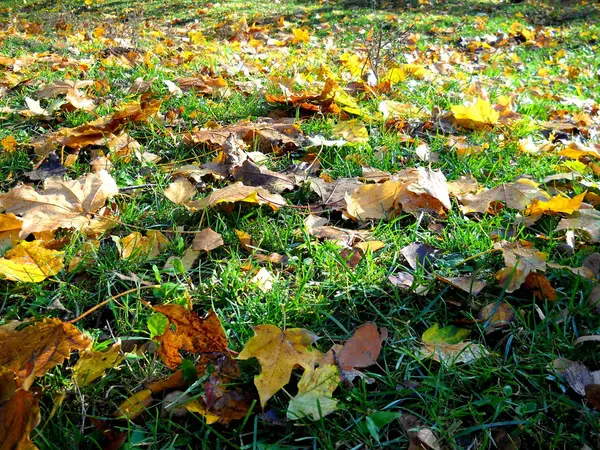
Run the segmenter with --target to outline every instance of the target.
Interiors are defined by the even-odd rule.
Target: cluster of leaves
[[[145,379],[138,390],[102,419],[88,420],[113,449],[127,440],[126,423],[138,421],[152,407],[173,418],[196,412],[208,425],[245,421],[258,409],[255,393],[246,386],[254,367],[238,361],[256,358],[261,368],[254,381],[260,407],[268,414],[267,402],[285,387],[298,390],[286,405],[286,420],[317,421],[339,409],[336,388],[351,389],[357,376],[367,389],[372,379],[358,370],[376,365],[389,331],[372,322],[354,321],[354,335],[322,352],[314,345],[322,331],[255,323],[253,338],[231,341],[239,354],[230,349],[231,329],[221,325],[218,309],[209,308],[205,319],[193,311],[192,296],[197,294],[191,275],[213,251],[226,247],[224,236],[204,224],[207,218],[219,222],[239,211],[258,210],[265,215],[302,213],[304,222],[297,235],[313,245],[334,249],[339,266],[351,271],[391,250],[376,226],[397,222],[434,232],[439,243],[453,239],[452,216],[480,224],[491,217],[503,226],[484,252],[453,257],[431,243],[413,242],[396,250],[403,267],[394,264],[381,284],[401,295],[425,298],[441,286],[482,301],[468,319],[443,326],[430,322],[413,351],[415,361],[431,359],[445,368],[495,357],[484,341],[466,340],[472,330],[455,325],[478,325],[487,335],[504,334],[523,312],[505,299],[510,293],[552,304],[565,295],[555,280],[573,276],[585,286],[589,311],[600,311],[599,254],[593,251],[600,240],[600,144],[593,142],[600,129],[600,108],[595,101],[526,85],[495,95],[494,70],[513,78],[524,65],[517,54],[520,48],[550,49],[559,30],[514,22],[503,32],[432,44],[419,32],[405,33],[404,56],[374,62],[372,45],[380,45],[369,32],[358,49],[334,38],[340,25],[311,24],[302,12],[275,20],[231,15],[216,23],[182,25],[177,21],[138,25],[141,41],[117,36],[125,27],[101,25],[88,32],[60,19],[49,31],[36,21],[4,22],[0,38],[61,40],[65,51],[0,56],[2,121],[19,124],[1,138],[1,162],[11,169],[0,182],[0,281],[12,292],[38,285],[86,282],[86,272],[95,266],[105,246],[114,246],[120,262],[151,266],[157,285],[135,273],[118,276],[138,287],[113,295],[70,320],[26,316],[13,304],[15,320],[0,325],[0,439],[7,448],[32,448],[30,434],[39,423],[42,385],[35,379],[68,367],[72,351],[80,352],[68,382],[72,392],[86,389],[127,362],[155,354],[172,374]],[[134,347],[114,336],[99,336],[83,319],[135,293],[136,303],[151,312],[146,323],[151,339]],[[264,251],[245,230],[233,229],[249,261],[241,268],[263,296],[273,291],[279,277],[296,270],[301,256]],[[554,173],[540,177],[522,170],[518,177],[471,171],[461,176],[448,166],[480,158],[490,147],[481,137],[492,139],[510,155],[552,159]],[[358,428],[377,442],[384,427],[399,418],[413,448],[441,448],[436,435],[415,416],[391,410],[368,412]],[[547,362],[549,370],[586,401],[586,407],[599,409],[599,374],[580,362],[561,357]],[[132,221],[126,205],[146,190],[183,218],[171,229],[155,226],[151,206]],[[553,56],[561,72],[540,74],[550,85],[578,81],[582,89],[595,82],[592,69],[565,64],[560,53]],[[414,86],[433,86],[441,94],[453,82],[461,88],[434,107],[414,102],[409,95]],[[218,108],[233,101],[261,102],[263,115],[243,119]],[[542,120],[527,113],[531,99],[552,99],[572,109],[555,110]],[[559,255],[540,250],[540,243],[558,239],[565,254],[586,256],[566,265]],[[468,263],[498,253],[503,257],[476,271]],[[205,112],[181,106],[186,98],[211,104]],[[402,143],[402,157],[383,144],[387,135]],[[139,297],[145,289],[168,301],[155,305]],[[355,169],[344,177],[332,159]],[[592,329],[575,343],[599,340]],[[202,17],[218,6],[207,5],[194,13]],[[325,137],[309,128],[320,119]],[[474,20],[476,30],[485,30],[487,18]],[[110,78],[123,71],[130,80]]]

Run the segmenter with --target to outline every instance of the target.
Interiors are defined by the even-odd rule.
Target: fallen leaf
[[[119,365],[124,360],[124,356],[121,352],[121,343],[118,341],[105,351],[86,350],[80,353],[80,357],[73,368],[75,383],[80,387],[87,386],[97,379],[103,376],[106,371]]]
[[[345,196],[346,208],[349,215],[359,220],[378,219],[386,218],[396,210],[399,210],[398,199],[402,185],[400,182],[392,181],[388,181],[380,184],[372,184],[362,185],[350,193],[346,192]]]
[[[20,238],[26,238],[30,233],[56,230],[60,228],[72,228],[84,230],[91,225],[91,215],[97,212],[105,203],[107,199],[117,194],[119,190],[113,178],[105,170],[70,181],[64,181],[56,179],[47,180],[44,190],[39,192],[29,186],[22,185],[14,188],[8,192],[0,195],[0,206],[4,207],[5,212],[21,216],[23,224],[20,234]]]
[[[224,245],[224,242],[221,235],[210,228],[206,228],[201,231],[195,235],[191,248],[196,251],[202,251],[209,252]]]
[[[376,323],[368,322],[357,328],[350,339],[340,348],[332,348],[325,356],[323,360],[324,364],[336,364],[339,369],[341,378],[345,382],[352,382],[356,376],[365,376],[356,368],[366,368],[376,363],[380,353],[383,341],[387,339],[389,333],[385,327],[378,330]]]
[[[136,231],[120,239],[121,251],[121,256],[123,259],[138,258],[143,258],[152,259],[157,257],[169,243],[166,237],[159,231],[149,230],[146,236],[142,236],[139,232]]]
[[[184,205],[192,197],[197,193],[196,188],[186,179],[182,177],[178,177],[175,181],[170,184],[164,191],[165,197],[174,203],[180,205]]]
[[[256,285],[262,292],[266,293],[272,290],[274,278],[273,276],[266,268],[262,267],[258,271],[255,275],[250,281],[251,283]]]
[[[0,250],[9,248],[13,246],[18,243],[19,239],[19,235],[21,231],[22,225],[22,220],[18,218],[13,214],[0,214]]]
[[[579,209],[586,194],[585,192],[572,198],[565,197],[561,195],[558,195],[546,201],[535,199],[531,203],[526,210],[525,214],[530,215],[553,214],[560,213],[571,214]]]
[[[286,175],[272,171],[262,166],[259,166],[247,159],[238,167],[233,172],[233,176],[234,180],[242,182],[246,186],[262,187],[273,193],[280,193],[287,190],[293,190],[296,186],[295,182],[291,178]]]
[[[163,334],[155,337],[159,344],[158,354],[166,365],[172,370],[177,368],[183,360],[179,352],[181,350],[196,353],[223,353],[227,351],[228,341],[218,317],[212,309],[204,319],[200,318],[196,313],[176,304],[152,306],[154,310],[165,315],[169,322]],[[171,326],[175,326],[175,330],[171,330]]]
[[[477,318],[478,321],[484,323],[488,331],[492,331],[507,326],[514,321],[515,315],[514,309],[506,302],[493,302],[484,306],[479,312]]]
[[[494,248],[501,250],[504,258],[505,267],[496,273],[496,278],[499,282],[499,286],[506,289],[506,292],[511,293],[520,287],[525,281],[527,277],[531,272],[538,271],[544,272],[546,269],[546,255],[534,248],[523,247],[519,242],[509,243],[506,241],[495,243]]]
[[[341,122],[334,126],[331,131],[334,135],[338,136],[350,143],[365,143],[369,141],[369,137],[367,129],[361,121],[357,119],[352,119],[345,121]]]
[[[431,430],[425,427],[417,417],[410,414],[403,414],[400,418],[401,424],[409,439],[409,445],[408,450],[421,450],[426,449],[437,450],[441,450],[441,448],[437,442],[437,439]]]
[[[274,194],[263,188],[259,187],[245,186],[242,182],[237,182],[224,188],[213,191],[210,195],[198,200],[185,202],[185,206],[193,210],[203,210],[210,207],[224,203],[233,203],[240,202],[253,203],[261,205],[266,204],[270,206],[273,210],[277,210],[278,208],[287,204],[286,200],[278,194]]]
[[[508,208],[523,210],[532,203],[536,199],[544,201],[551,197],[545,192],[540,190],[537,183],[527,179],[520,179],[514,183],[502,184],[492,189],[483,191],[479,193],[460,197],[460,200],[463,205],[461,209],[463,213],[479,213],[494,212],[490,207],[490,203],[501,202],[505,203]]]
[[[477,98],[475,102],[471,104],[453,106],[451,109],[455,123],[464,128],[475,130],[480,130],[495,124],[498,122],[500,115],[492,106],[489,102],[481,98]]]
[[[429,269],[433,263],[437,260],[441,250],[427,244],[415,242],[406,246],[401,249],[401,253],[407,261],[409,265],[412,269],[417,270],[420,266]]]
[[[18,144],[16,140],[13,136],[10,135],[5,137],[0,141],[0,146],[2,147],[3,151],[7,153],[11,153],[15,151]]]
[[[467,341],[466,343],[462,340],[468,336],[469,330],[459,328],[452,326],[448,326],[440,329],[438,325],[435,324],[423,333],[422,338],[422,345],[420,349],[422,358],[433,358],[435,361],[442,362],[450,366],[456,363],[470,363],[480,358],[488,355],[488,351],[480,344]]]
[[[600,242],[600,211],[593,209],[584,209],[576,212],[569,218],[563,218],[558,224],[555,231],[568,230],[575,230],[583,232],[586,238],[592,243]]]
[[[471,294],[475,296],[479,294],[487,284],[484,281],[478,280],[471,276],[451,277],[446,278],[438,276],[438,279],[447,283],[463,291]]]
[[[7,252],[0,260],[0,277],[12,281],[37,283],[51,276],[58,274],[64,267],[63,259],[64,253],[59,251],[44,248],[41,241],[36,240],[31,242],[23,241]]]
[[[113,414],[114,418],[122,419],[133,420],[145,411],[152,401],[152,391],[145,389],[133,395],[123,402]]]
[[[237,359],[245,360],[253,357],[257,358],[261,366],[261,374],[255,377],[254,382],[259,394],[262,408],[269,399],[290,381],[291,372],[295,365],[300,365],[306,370],[311,369],[317,359],[322,355],[311,346],[319,338],[307,330],[298,328],[288,329],[284,331],[273,325],[260,325],[253,328],[255,334],[247,343]]]
[[[30,439],[30,434],[40,422],[40,413],[39,404],[40,394],[35,391],[30,391],[23,389],[18,389],[12,393],[7,400],[0,403],[0,448],[3,450],[15,449],[16,450],[33,450],[37,448]]]
[[[524,287],[535,295],[537,299],[542,300],[556,301],[557,297],[556,292],[550,283],[550,282],[543,274],[535,272],[530,272],[527,276],[525,280]]]
[[[34,368],[33,372],[35,376],[40,377],[57,365],[62,363],[65,359],[69,358],[72,351],[77,350],[81,351],[89,347],[91,341],[81,333],[75,326],[53,318],[47,318],[42,321],[33,323],[20,330],[5,331],[0,328],[0,340],[2,344],[0,348],[0,367],[13,371],[18,378],[24,376],[27,371],[27,367],[33,357]]]
[[[314,368],[309,368],[305,370],[298,384],[298,393],[290,401],[287,411],[287,418],[290,420],[297,420],[308,416],[315,421],[333,412],[337,409],[337,400],[332,398],[332,394],[337,388],[340,381],[340,375],[337,367],[331,364],[327,364]]]

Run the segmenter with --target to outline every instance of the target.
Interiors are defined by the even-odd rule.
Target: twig
[[[112,297],[96,305],[80,315],[74,319],[67,322],[71,324],[77,322],[88,315],[112,301],[116,300],[116,299],[137,291],[145,289],[151,289],[160,288],[162,285],[152,285],[150,286],[143,286],[130,289]],[[144,300],[140,299],[138,300],[143,304],[151,308],[153,306]]]

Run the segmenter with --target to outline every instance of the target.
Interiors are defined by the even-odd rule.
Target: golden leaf
[[[86,386],[102,376],[107,370],[117,366],[125,359],[121,351],[121,342],[119,341],[112,345],[109,349],[102,351],[87,350],[80,353],[80,357],[73,369],[74,373],[74,381],[79,387]]]
[[[479,130],[487,127],[487,126],[496,124],[500,116],[498,112],[494,110],[490,102],[477,97],[475,103],[468,105],[457,105],[452,107],[451,110],[453,114],[455,123],[460,126],[468,129]]]
[[[36,241],[29,242],[24,241],[7,252],[3,258],[0,258],[0,277],[11,281],[30,282],[36,283],[56,274],[61,271],[64,266],[63,261],[63,252],[47,249],[43,247],[41,241]]]
[[[273,325],[260,325],[253,328],[255,334],[246,344],[238,358],[243,360],[255,357],[259,360],[262,369],[260,374],[253,380],[259,393],[261,404],[263,408],[269,399],[290,381],[291,372],[295,365],[300,365],[307,369],[312,368],[316,360],[322,355],[310,346],[318,339],[314,334],[307,330],[298,328],[288,329],[284,331]]]

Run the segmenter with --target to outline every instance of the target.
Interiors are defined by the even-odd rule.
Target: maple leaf
[[[68,358],[73,350],[83,350],[89,347],[91,341],[81,333],[75,326],[53,318],[47,318],[40,322],[36,322],[20,330],[5,331],[0,326],[0,340],[2,344],[0,348],[0,366],[12,371],[19,377],[25,376],[28,364],[33,360],[34,367],[33,372],[35,376],[41,377],[48,371]]]
[[[332,398],[332,394],[337,388],[340,381],[340,375],[337,367],[331,364],[327,364],[316,368],[310,368],[305,370],[298,384],[298,392],[296,396],[291,399],[287,411],[287,418],[290,420],[297,420],[308,416],[313,420],[317,420],[333,412],[337,409],[337,400]]]
[[[255,334],[246,344],[242,351],[237,358],[243,360],[256,357],[261,365],[261,374],[255,377],[254,382],[259,394],[262,408],[269,399],[290,381],[291,373],[295,365],[300,365],[306,369],[312,368],[316,360],[322,355],[310,346],[319,338],[307,330],[298,328],[288,329],[284,331],[274,325],[261,325],[253,327]]]
[[[426,358],[430,357],[439,362],[442,362],[450,366],[456,363],[470,363],[477,359],[488,355],[488,351],[482,345],[467,341],[466,343],[462,341],[470,334],[469,330],[458,328],[454,326],[449,326],[442,328],[435,324],[424,332],[422,336],[421,357]]]
[[[223,239],[221,235],[210,228],[207,228],[196,234],[192,243],[192,249],[198,251],[203,251],[208,252],[224,245]]]
[[[9,392],[6,399],[0,399],[0,449],[34,450],[38,448],[30,440],[30,434],[40,421],[40,411],[39,406],[40,392],[20,388]],[[3,395],[6,387],[3,380],[1,379]]]
[[[587,192],[585,192],[572,198],[565,197],[561,195],[557,195],[546,201],[535,199],[532,202],[526,209],[525,214],[530,215],[553,214],[560,213],[571,214],[579,209]]]
[[[236,182],[224,188],[215,190],[209,195],[201,199],[193,201],[187,201],[184,205],[192,210],[203,210],[210,207],[224,203],[234,203],[238,202],[253,203],[261,205],[266,204],[270,206],[273,210],[277,210],[278,208],[287,204],[286,200],[281,195],[271,193],[267,190],[261,187],[246,186],[240,182]]]
[[[158,354],[166,365],[172,369],[176,369],[181,363],[183,359],[179,353],[180,350],[196,353],[221,353],[227,351],[228,341],[218,317],[212,309],[204,319],[200,318],[196,313],[176,304],[152,306],[154,310],[165,315],[169,322],[163,334],[155,337],[159,344]],[[171,330],[171,325],[175,325],[175,331]]]
[[[374,323],[368,322],[357,328],[350,339],[342,346],[334,346],[323,358],[322,363],[327,364],[331,364],[335,363],[339,369],[342,380],[349,383],[357,376],[363,377],[364,375],[356,369],[369,367],[377,362],[383,341],[387,339],[388,335],[387,328],[382,328],[379,332],[377,327]]]
[[[500,115],[492,106],[489,102],[481,98],[477,98],[475,102],[469,105],[457,105],[452,107],[451,110],[456,124],[464,128],[478,130],[488,127],[497,123]]]
[[[70,181],[64,181],[56,179],[48,179],[43,190],[39,192],[29,186],[22,185],[14,188],[8,192],[0,195],[0,205],[6,212],[21,216],[23,223],[19,236],[24,239],[31,233],[36,232],[51,231],[61,228],[69,228],[84,229],[93,227],[91,215],[97,212],[105,203],[107,199],[117,194],[119,190],[114,179],[105,171],[101,171]]]
[[[41,242],[36,240],[31,242],[24,241],[20,242],[17,246],[6,252],[5,256],[0,259],[0,277],[12,281],[37,283],[60,272],[64,268],[63,259],[64,253],[59,251],[44,248]]]
[[[552,286],[550,282],[543,274],[535,272],[530,272],[525,279],[524,287],[533,293],[538,300],[543,300],[556,301],[557,297],[556,292]]]
[[[547,193],[539,189],[538,184],[528,179],[520,179],[513,183],[503,184],[491,189],[472,195],[463,196],[459,198],[463,205],[461,209],[463,213],[485,213],[491,211],[490,206],[492,202],[501,202],[505,203],[507,207],[519,210],[523,210],[535,200],[547,201],[550,197]]]
[[[555,231],[566,230],[575,230],[582,231],[589,241],[593,243],[600,242],[600,211],[593,209],[583,209],[576,212],[569,218],[563,218],[558,224]]]
[[[80,353],[80,357],[73,368],[74,374],[74,381],[80,387],[87,386],[100,377],[109,369],[116,367],[124,360],[124,356],[121,351],[121,342],[118,341],[105,351],[86,350]]]
[[[161,232],[153,230],[148,231],[146,236],[142,236],[138,231],[134,232],[120,239],[120,251],[122,258],[127,259],[134,257],[135,258],[139,258],[144,257],[150,259],[156,258],[164,249],[169,243],[166,237]]]
[[[364,124],[360,120],[356,119],[352,119],[350,120],[341,122],[333,127],[331,131],[333,134],[341,137],[350,143],[365,143],[369,141],[369,137],[368,132]]]
[[[22,225],[22,220],[18,218],[13,214],[0,214],[0,251],[4,248],[9,248],[15,245],[19,240],[19,235],[21,231]]]
[[[512,293],[524,283],[530,273],[538,270],[542,272],[546,270],[546,255],[534,248],[525,247],[518,242],[510,243],[506,241],[495,243],[494,248],[502,251],[506,267],[497,272],[496,278],[499,282],[500,287],[505,288],[507,293]]]
[[[345,198],[347,211],[350,216],[360,220],[377,219],[381,219],[386,218],[396,210],[399,210],[398,198],[403,187],[403,184],[397,181],[387,181],[380,184],[369,184],[361,186],[350,193],[346,193]]]

